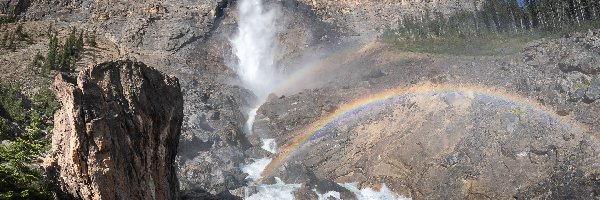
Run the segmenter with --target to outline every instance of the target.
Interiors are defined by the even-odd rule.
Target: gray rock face
[[[118,45],[122,54],[137,53],[151,54],[155,55],[172,53],[206,36],[211,29],[217,14],[222,14],[222,8],[228,4],[229,0],[217,0],[203,1],[199,0],[187,1],[91,1],[87,0],[67,1],[60,0],[44,1],[33,1],[24,17],[29,20],[60,19],[58,20],[84,23],[88,29],[94,29],[108,38],[114,43]]]
[[[245,176],[240,168],[244,161],[244,151],[250,146],[243,131],[243,127],[246,117],[243,107],[247,107],[248,103],[244,101],[244,95],[249,95],[246,90],[236,87],[216,84],[208,82],[196,82],[194,87],[189,87],[185,100],[189,102],[186,106],[187,114],[184,119],[184,131],[181,138],[178,159],[179,168],[178,175],[183,188],[193,190],[205,190],[214,194],[227,195],[228,191],[242,187],[245,183]]]
[[[3,0],[1,1],[0,2],[0,13],[5,15],[14,16],[18,15],[25,11],[29,6],[31,1],[27,0]]]
[[[178,79],[164,74],[141,63],[129,61],[118,61],[104,63],[82,70],[75,80],[64,75],[58,75],[54,83],[57,96],[63,107],[56,113],[52,141],[52,152],[48,161],[47,168],[57,186],[55,190],[62,199],[176,199],[179,189],[175,169],[175,161],[183,117],[183,99]]]
[[[382,1],[360,0],[343,0],[339,1],[317,0],[299,0],[297,1],[307,5],[313,8],[316,14],[322,18],[322,21],[340,26],[345,28],[348,35],[359,36],[365,36],[370,39],[389,28],[397,26],[404,16],[420,16],[427,10],[433,10],[438,11],[444,14],[448,14],[462,10],[475,10],[482,1],[464,0],[400,0]]]
[[[582,102],[586,104],[592,104],[599,99],[597,94],[599,89],[597,81],[600,77],[600,46],[598,43],[600,40],[600,30],[591,30],[587,33],[576,33],[560,39],[534,42],[524,49],[524,61],[527,65],[559,75],[557,87],[560,94],[567,96],[567,99],[572,102]],[[558,73],[551,69],[559,69]]]

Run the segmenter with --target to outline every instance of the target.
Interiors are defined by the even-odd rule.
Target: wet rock
[[[183,130],[185,135],[180,140],[179,153],[177,157],[178,167],[177,173],[180,181],[188,187],[190,191],[206,191],[214,195],[240,188],[245,185],[246,176],[240,169],[245,160],[245,152],[252,154],[266,153],[256,147],[252,150],[248,150],[251,146],[245,135],[243,128],[246,117],[244,107],[249,107],[250,103],[244,99],[248,96],[252,96],[248,91],[238,87],[217,83],[207,80],[200,80],[194,88],[189,86],[183,99],[187,102],[183,109],[185,114]]]
[[[63,107],[56,113],[52,141],[52,152],[47,162],[47,169],[52,178],[59,198],[66,199],[176,199],[179,189],[175,169],[175,161],[183,116],[183,99],[178,79],[164,74],[142,63],[126,60],[99,64],[81,71],[76,79],[60,74],[56,78],[54,85],[58,97]]]

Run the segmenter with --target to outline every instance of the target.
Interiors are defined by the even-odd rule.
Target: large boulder
[[[66,75],[59,74],[55,79],[54,86],[62,107],[54,116],[55,124],[52,140],[52,152],[46,165],[50,175],[55,184],[55,190],[61,199],[176,199],[178,195],[178,183],[175,171],[175,160],[183,117],[183,98],[178,79],[164,74],[139,62],[126,61],[107,62],[82,70],[75,80]]]

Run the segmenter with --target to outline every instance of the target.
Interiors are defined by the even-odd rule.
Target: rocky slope
[[[396,193],[415,198],[441,198],[445,197],[468,198],[576,198],[583,199],[597,197],[600,171],[596,163],[600,150],[600,125],[597,113],[600,108],[600,99],[596,96],[598,74],[596,69],[598,30],[559,39],[532,42],[517,55],[484,57],[448,56],[396,52],[384,44],[368,44],[349,53],[338,54],[332,58],[346,62],[331,62],[311,70],[311,75],[298,77],[277,95],[272,97],[259,111],[254,132],[266,133],[263,137],[275,138],[281,150],[272,158],[284,160],[266,171],[273,177],[280,177],[288,183],[302,183],[308,188],[297,191],[297,197],[314,196],[313,188],[322,193],[333,190],[350,195],[350,192],[330,182],[342,183],[358,181],[362,187],[380,187],[383,182]],[[336,114],[348,108],[347,104],[379,92],[396,88],[403,88],[389,99],[378,103],[366,104],[358,109],[340,116]],[[295,146],[305,134],[312,134],[304,145],[290,149],[285,146]],[[317,130],[312,127],[333,115],[334,119]],[[309,90],[298,90],[298,83],[314,83],[302,85]]]
[[[322,21],[342,27],[344,27],[345,33],[349,36],[359,36],[359,38],[369,39],[389,29],[397,26],[402,21],[403,17],[410,16],[421,16],[426,12],[440,12],[444,14],[450,14],[462,10],[473,10],[477,9],[482,1],[448,0],[390,0],[382,1],[360,0],[344,0],[338,1],[316,0],[299,0],[298,2],[310,6]]]
[[[82,70],[76,79],[60,74],[56,78],[54,86],[62,107],[55,115],[51,155],[46,165],[50,175],[57,186],[55,190],[61,199],[176,199],[179,191],[176,173],[175,158],[177,151],[183,117],[183,99],[178,79],[164,74],[139,62],[125,61],[116,61],[104,63]]]

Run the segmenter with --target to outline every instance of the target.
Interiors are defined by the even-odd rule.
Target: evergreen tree
[[[53,39],[51,38],[55,35],[53,33],[55,32],[51,29],[54,28],[50,25],[47,30],[46,33],[46,37],[47,35],[48,39]]]
[[[15,34],[18,38],[18,40],[23,40],[29,36],[27,34],[23,32],[23,28],[22,24],[18,24],[15,30]]]
[[[45,62],[44,61],[43,70],[45,71],[49,71],[55,69],[56,61],[58,52],[58,40],[56,34],[52,34],[51,38],[50,39],[48,50]]]
[[[71,69],[71,65],[72,61],[75,57],[75,53],[76,38],[75,33],[76,35],[76,30],[74,27],[71,32],[69,34],[62,47],[62,50],[59,55],[58,61],[58,65],[61,71],[67,71]]]
[[[16,44],[14,40],[15,38],[14,39],[14,34],[9,34],[9,35],[8,41],[7,48],[12,51],[16,51]]]
[[[89,46],[94,47],[98,46],[97,45],[96,40],[96,33],[94,30],[89,36],[86,36],[86,42]],[[87,33],[85,34],[87,35]]]
[[[70,53],[69,49],[70,43],[68,39],[67,39],[62,46],[61,50],[58,57],[58,67],[61,71],[65,71],[69,68],[67,65],[69,62],[69,53]]]
[[[78,53],[77,54],[77,58],[80,58],[80,52],[84,51],[83,50],[84,44],[84,32],[82,29],[76,41],[76,45],[75,48]]]
[[[41,69],[43,74],[45,74],[49,72],[43,68],[43,65],[39,62],[42,61],[44,59],[40,52],[38,51],[32,58],[29,66],[33,69]]]
[[[8,37],[9,39],[9,34],[8,32],[4,32],[1,43],[2,47],[6,47],[5,48],[7,47]]]

